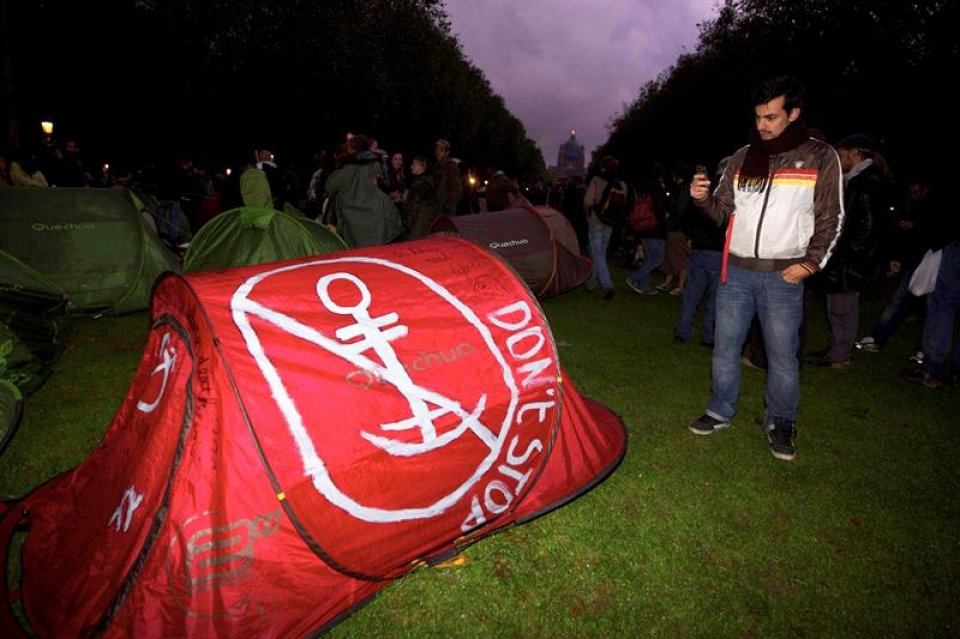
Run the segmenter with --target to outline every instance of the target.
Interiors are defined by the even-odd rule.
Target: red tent
[[[567,219],[559,211],[547,206],[525,206],[501,211],[459,216],[445,216],[437,219],[431,228],[432,232],[463,237],[497,254],[515,269],[521,278],[539,298],[550,297],[570,290],[586,282],[591,273],[592,265],[589,259],[581,255],[575,231]]]
[[[563,372],[547,322],[536,300],[501,261],[463,239],[439,238],[191,275],[167,274],[156,283],[151,306],[151,330],[133,383],[98,448],[82,464],[2,508],[0,531],[7,543],[17,529],[24,530],[20,595],[25,617],[35,635],[133,637],[300,636],[327,628],[414,567],[442,559],[498,529],[537,517],[586,492],[614,471],[626,450],[626,429],[612,410],[581,396]],[[9,592],[0,605],[0,635],[12,638],[23,631],[9,611]]]

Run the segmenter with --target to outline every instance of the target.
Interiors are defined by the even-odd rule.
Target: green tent
[[[23,410],[23,397],[39,388],[51,374],[53,365],[64,348],[70,318],[65,314],[67,299],[63,292],[45,278],[6,252],[0,251],[0,453],[12,438]]]
[[[44,277],[7,253],[0,251],[0,380],[10,381],[25,394],[33,392],[49,377],[53,363],[59,356],[65,343],[65,327],[69,324],[65,313],[67,302],[65,295]]]
[[[23,408],[23,395],[17,387],[8,381],[0,379],[0,454],[4,450],[12,438],[21,419]]]
[[[262,207],[239,207],[222,213],[210,220],[197,232],[184,257],[183,271],[188,273],[221,269],[324,254],[346,249],[346,245],[338,235],[320,223],[299,214]]]
[[[163,244],[143,216],[136,200],[127,189],[3,187],[0,191],[0,248],[40,275],[69,299],[68,311],[93,314],[130,312],[147,309],[154,280],[161,272],[181,270],[178,257]]]

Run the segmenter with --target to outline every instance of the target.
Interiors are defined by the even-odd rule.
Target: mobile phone
[[[696,165],[694,169],[694,174],[702,174],[709,178],[709,173],[705,165]]]

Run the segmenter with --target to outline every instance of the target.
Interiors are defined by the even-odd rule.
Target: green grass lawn
[[[370,604],[333,629],[332,636],[518,636],[527,637],[686,636],[943,637],[960,635],[960,475],[957,471],[959,390],[916,388],[897,379],[920,340],[920,324],[905,325],[881,354],[858,353],[847,371],[803,367],[797,460],[789,462],[774,459],[761,432],[763,373],[745,369],[738,415],[731,428],[708,437],[692,435],[685,426],[702,413],[709,391],[710,353],[694,341],[678,346],[671,338],[681,299],[669,296],[639,297],[621,285],[610,303],[582,289],[543,301],[564,367],[580,392],[606,404],[620,414],[630,433],[627,456],[608,480],[580,499],[531,523],[504,531],[467,548],[463,566],[421,569],[395,582]],[[0,459],[0,497],[10,499],[82,461],[97,444],[131,382],[149,326],[146,313],[81,321],[48,384],[27,399],[25,417],[13,442]],[[863,297],[861,331],[865,335],[887,298],[884,291]],[[815,305],[810,320],[808,348],[825,346],[826,328],[821,305]],[[615,269],[615,281],[622,282],[627,272]]]

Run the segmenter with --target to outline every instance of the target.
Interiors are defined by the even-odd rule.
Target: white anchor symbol
[[[395,386],[407,400],[413,416],[401,421],[379,424],[383,431],[403,431],[419,427],[422,443],[409,443],[361,431],[362,436],[376,446],[394,456],[413,456],[441,447],[454,440],[468,430],[472,431],[492,449],[498,440],[492,432],[478,420],[485,406],[486,395],[482,394],[473,410],[467,413],[460,403],[415,384],[400,361],[390,342],[408,334],[408,326],[397,323],[399,318],[396,311],[373,318],[369,312],[371,297],[369,290],[362,280],[350,274],[341,272],[322,277],[317,283],[317,292],[325,307],[335,314],[352,316],[356,323],[337,329],[334,334],[342,343],[330,350]],[[330,297],[329,286],[334,280],[345,280],[353,284],[360,293],[360,301],[354,306],[341,306]],[[452,412],[461,420],[457,427],[439,436],[433,419]],[[384,365],[379,365],[361,353],[371,348]]]

